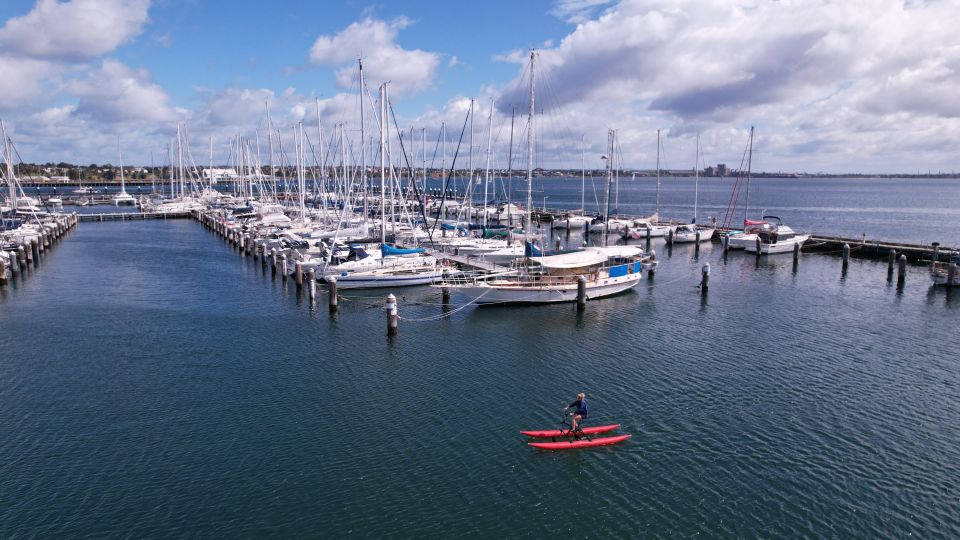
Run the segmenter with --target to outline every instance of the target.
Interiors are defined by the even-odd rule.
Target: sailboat
[[[690,225],[681,225],[676,228],[673,233],[673,243],[693,243],[710,241],[714,235],[715,229],[697,225],[698,211],[699,178],[700,162],[700,136],[697,132],[696,141],[695,180],[695,193],[693,218]]]
[[[136,204],[136,199],[125,191],[125,187],[124,172],[122,158],[122,150],[120,149],[119,138],[118,140],[118,149],[120,164],[120,170],[121,188],[120,192],[114,195],[112,200],[116,206],[125,205],[132,205]]]
[[[744,229],[740,231],[727,231],[727,249],[743,249],[749,252],[762,254],[792,253],[797,246],[801,247],[811,235],[798,234],[791,228],[783,224],[779,217],[771,215],[763,215],[760,220],[752,220],[748,219],[752,161],[752,149],[754,137],[754,127],[751,126],[749,138],[747,161],[747,179],[744,215]],[[728,207],[728,216],[725,221],[729,221],[732,209]],[[736,184],[734,190],[734,195],[738,195]]]
[[[526,242],[526,255],[516,269],[507,272],[472,278],[455,278],[444,281],[441,286],[457,291],[479,304],[504,303],[549,303],[573,301],[577,299],[579,287],[585,287],[586,298],[598,298],[623,292],[635,286],[641,278],[644,261],[642,249],[635,246],[606,247],[606,234],[603,247],[586,248],[550,254],[544,253],[532,242]],[[530,54],[530,103],[527,145],[527,199],[525,209],[525,231],[531,231],[534,120],[535,116],[535,51]],[[606,217],[609,213],[609,191],[613,172],[611,160],[608,164]],[[614,146],[614,134],[612,130],[607,135],[612,156]],[[656,264],[647,258],[647,264]]]
[[[592,222],[592,218],[585,215],[585,156],[584,137],[581,136],[581,203],[579,211],[570,213],[563,219],[558,220],[553,224],[554,228],[563,229],[580,229]]]
[[[446,271],[436,258],[426,254],[424,248],[399,248],[387,243],[386,234],[388,219],[386,207],[387,191],[387,168],[386,157],[389,151],[387,145],[388,101],[387,82],[380,87],[380,198],[380,258],[366,257],[357,262],[357,270],[349,271],[344,264],[326,268],[324,279],[336,278],[339,288],[375,288],[422,285],[430,284],[440,280]],[[391,164],[391,183],[395,180],[393,176],[393,168]],[[371,268],[370,265],[380,262],[378,266]],[[391,199],[391,207],[395,203]]]
[[[661,148],[660,131],[658,128],[657,133],[657,151],[656,174],[656,202],[655,213],[651,216],[644,218],[639,218],[634,220],[633,225],[628,231],[628,237],[635,239],[641,239],[649,237],[664,237],[671,231],[671,227],[658,224],[660,216],[660,189],[661,185],[660,170],[660,152]]]

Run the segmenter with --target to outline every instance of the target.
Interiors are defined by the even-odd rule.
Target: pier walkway
[[[145,220],[154,219],[183,219],[192,217],[192,213],[188,211],[183,212],[123,212],[109,213],[79,214],[79,218],[81,222],[127,221]]]

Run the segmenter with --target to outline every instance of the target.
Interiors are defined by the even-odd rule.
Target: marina
[[[255,5],[141,0],[17,0],[0,8],[0,371],[0,538],[312,538],[960,538],[960,182],[956,107],[958,42],[950,3],[894,1],[846,7],[830,2],[655,3],[626,0],[492,1],[469,14],[458,3],[298,3],[253,11]]]

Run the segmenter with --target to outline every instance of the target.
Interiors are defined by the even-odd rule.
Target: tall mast
[[[9,195],[10,203],[13,210],[17,210],[17,202],[16,191],[12,161],[13,161],[11,143],[5,132],[5,128],[3,125],[2,120],[0,120],[0,131],[2,134],[4,141],[4,154]]]
[[[657,146],[656,169],[656,176],[657,180],[656,185],[656,210],[655,214],[657,217],[657,222],[661,221],[659,217],[660,203],[660,135],[660,131],[658,128],[657,133]]]
[[[326,183],[324,180],[323,172],[325,163],[324,156],[324,146],[323,133],[320,112],[320,101],[317,97],[316,102],[317,115],[318,137],[319,154],[318,158],[319,162],[318,181],[321,182],[322,188],[322,192],[324,195],[324,210],[326,207],[326,199],[325,195],[326,191]]]
[[[360,108],[360,145],[361,167],[361,181],[364,204],[363,202],[364,217],[365,223],[369,215],[369,206],[367,194],[366,165],[366,161],[364,140],[365,136],[364,121],[364,108],[363,104],[364,98],[364,83],[362,63],[362,59],[358,58],[359,78]]]
[[[608,151],[606,167],[607,186],[605,191],[604,220],[603,247],[608,246],[609,222],[610,198],[610,192],[613,181],[613,156],[615,136],[615,131],[611,129],[608,132]]]
[[[125,185],[123,165],[122,156],[122,150],[120,146],[120,140],[118,136],[118,145],[119,163],[121,182],[121,193],[125,193]]]
[[[445,123],[441,122],[441,155],[442,153],[441,162],[441,189],[446,189],[446,171],[445,167],[446,153],[446,142]],[[445,208],[440,208],[441,214],[445,213]],[[443,219],[444,215],[441,215],[441,219]],[[442,198],[445,194],[441,194]]]
[[[267,116],[268,124],[269,155],[270,167],[270,181],[271,185],[275,186],[275,180],[276,176],[275,171],[274,157],[273,134],[272,121],[270,113],[269,102],[265,100],[265,107]],[[239,154],[238,159],[239,161]]]
[[[535,79],[534,74],[535,52],[532,50],[530,54],[530,104],[528,120],[527,154],[527,186],[526,209],[525,225],[524,230],[525,234],[530,234],[532,222],[532,184],[533,162],[534,119],[535,111]]]
[[[492,135],[492,119],[494,108],[494,100],[491,99],[490,111],[488,121],[488,138],[486,152],[485,179],[484,184],[483,213],[483,224],[485,228],[487,225],[487,217],[488,189],[490,177],[490,170]]]
[[[183,198],[185,193],[183,158],[182,148],[181,129],[180,125],[178,122],[177,131],[178,164],[178,167],[180,197]]]
[[[695,196],[693,220],[692,222],[695,226],[697,222],[698,210],[698,194],[700,154],[700,135],[697,131],[696,140],[696,147],[695,170]]]
[[[424,212],[426,208],[427,186],[427,179],[426,156],[426,149],[425,128],[421,128],[421,149],[422,157],[423,183],[422,202],[421,207]]]
[[[470,198],[468,210],[468,222],[470,217],[469,213],[473,208],[473,184],[474,180],[473,175],[474,174],[473,161],[474,133],[474,108],[475,100],[471,98],[469,111],[470,119],[470,134],[468,158],[468,167],[469,171],[467,189],[470,195]]]
[[[208,181],[211,189],[213,189],[214,174],[213,167],[213,146],[212,135],[209,138],[209,161],[210,165]]]
[[[385,220],[386,216],[385,211],[385,187],[386,183],[385,160],[385,123],[386,107],[385,103],[386,91],[386,82],[380,86],[380,98],[381,102],[380,107],[381,111],[380,126],[380,164],[381,168],[380,183],[380,210],[381,232],[381,245],[385,244],[385,237],[386,225]]]
[[[622,165],[618,145],[617,134],[615,131],[614,136],[614,141],[615,145],[611,148],[611,152],[616,168],[614,172],[615,176],[615,202],[614,209],[619,216],[619,175]]]
[[[581,191],[581,216],[585,215],[585,144],[584,139],[585,135],[581,135],[581,178],[582,182]]]
[[[754,128],[752,125],[750,129],[748,158],[747,181],[747,185],[745,201],[744,220],[746,223],[749,206],[749,200],[751,177],[752,155],[752,149],[754,133]]]
[[[512,157],[514,133],[514,126],[516,107],[512,107],[511,121],[510,138],[508,153],[508,166],[507,173],[508,183],[506,207],[508,220],[508,226],[512,225],[512,212],[510,207],[512,194]]]

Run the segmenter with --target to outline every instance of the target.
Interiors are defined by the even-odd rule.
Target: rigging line
[[[420,191],[417,187],[417,183],[413,173],[412,175],[413,168],[407,155],[403,141],[402,132],[401,134],[392,103],[388,99],[387,104],[389,110],[389,114],[393,119],[394,125],[398,134],[401,154],[408,167],[411,171],[410,183],[412,184],[414,191],[414,196],[419,200],[423,200],[420,196]],[[427,221],[424,205],[420,204],[420,214],[426,224]],[[432,236],[428,236],[431,246],[435,247],[435,246]]]
[[[440,202],[441,216],[442,216],[446,194],[447,187],[452,176],[455,170],[455,166],[456,162],[466,129],[469,118],[469,113],[465,117],[459,140],[454,154],[449,173],[444,182],[443,191]],[[439,217],[438,219],[429,230],[428,235],[431,239],[438,223],[442,220]]]

